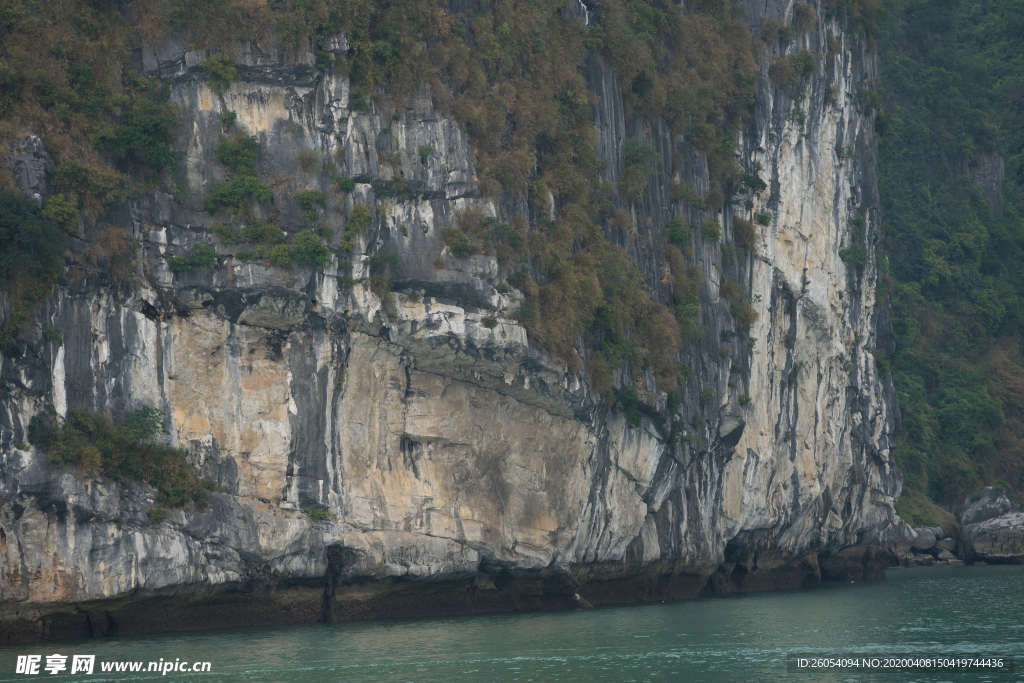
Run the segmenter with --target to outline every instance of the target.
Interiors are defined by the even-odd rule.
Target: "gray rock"
[[[961,525],[959,536],[959,556],[966,559],[971,558],[983,560],[989,563],[1024,563],[1024,512],[1013,511],[972,524]]]
[[[970,525],[988,520],[1018,509],[1016,505],[1010,501],[1005,493],[992,487],[985,487],[977,500],[966,499],[957,520],[962,525]]]
[[[928,554],[916,553],[912,555],[913,566],[931,566],[935,564],[936,558]]]
[[[1003,203],[1002,186],[1004,174],[1004,160],[998,152],[981,153],[976,158],[974,164],[970,166],[970,173],[981,194],[990,204],[990,212],[992,216],[1003,217]]]
[[[919,527],[914,529],[916,535],[910,542],[910,546],[917,550],[930,550],[936,543],[936,536],[934,532],[931,528]]]
[[[946,550],[952,552],[956,550],[957,544],[957,540],[951,537],[947,537],[942,539],[937,542],[935,547],[941,550]]]
[[[937,557],[939,560],[946,561],[957,559],[954,554],[947,550],[943,549],[938,553]]]
[[[7,154],[6,165],[14,177],[18,189],[32,197],[40,204],[47,191],[46,174],[54,170],[54,165],[40,138],[32,133],[27,133],[8,141],[7,146]]]
[[[307,302],[302,297],[266,294],[259,297],[256,302],[246,307],[238,317],[238,324],[281,330],[289,330],[300,326],[306,319]]]

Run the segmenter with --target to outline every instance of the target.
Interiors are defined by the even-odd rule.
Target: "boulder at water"
[[[1024,563],[1024,514],[1017,505],[1010,501],[1005,493],[992,487],[988,487],[983,490],[980,498],[974,501],[967,500],[960,515],[961,523],[958,540],[959,556],[966,560],[981,560],[991,563]]]

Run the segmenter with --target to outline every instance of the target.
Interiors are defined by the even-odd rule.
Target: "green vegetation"
[[[739,175],[739,168],[732,155],[734,137],[729,130],[743,119],[753,101],[753,88],[757,67],[749,32],[740,19],[729,11],[728,3],[712,0],[698,3],[685,16],[671,3],[654,0],[612,0],[602,4],[597,16],[602,51],[620,75],[628,117],[633,110],[665,118],[673,132],[687,135],[696,147],[707,153],[713,181],[725,195],[731,194],[731,185]],[[717,124],[725,121],[725,129]]]
[[[292,252],[288,245],[282,244],[270,248],[268,259],[272,265],[285,269],[290,268],[292,263]]]
[[[350,251],[354,248],[356,236],[364,231],[372,222],[372,215],[369,209],[364,205],[359,205],[355,206],[349,214],[347,218],[344,232],[339,244],[340,251]]]
[[[322,191],[314,190],[306,190],[296,193],[294,196],[300,207],[303,221],[307,224],[313,223],[318,219],[317,206],[326,207],[326,196]]]
[[[53,344],[57,346],[63,345],[64,341],[61,328],[51,327],[43,330],[42,337],[43,342]]]
[[[677,216],[672,219],[666,228],[666,237],[669,242],[680,248],[686,248],[691,240],[693,232],[692,226],[686,222],[686,220]]]
[[[28,432],[30,443],[46,453],[49,466],[61,469],[76,468],[83,474],[97,474],[121,481],[144,481],[157,490],[160,506],[181,507],[193,500],[199,510],[206,506],[206,494],[195,471],[188,465],[184,451],[159,443],[158,438],[163,432],[163,414],[158,410],[146,407],[130,413],[123,425],[117,426],[104,414],[81,409],[70,409],[66,420],[62,420],[51,406],[31,419]]]
[[[322,505],[314,505],[306,509],[306,513],[309,518],[314,521],[323,521],[331,518],[331,514],[328,508]]]
[[[168,260],[168,266],[175,275],[179,275],[191,269],[211,270],[217,267],[219,255],[209,242],[202,241],[196,243],[189,255],[185,257],[172,256]]]
[[[255,164],[259,157],[261,145],[255,136],[239,135],[219,143],[215,148],[215,155],[219,161],[228,167],[232,178],[226,183],[216,183],[207,196],[205,207],[206,211],[214,213],[221,209],[230,209],[243,216],[252,202],[269,203],[273,196],[269,187],[258,180]]]
[[[0,192],[0,280],[12,304],[13,311],[5,326],[0,331],[0,350],[5,349],[12,339],[22,333],[28,324],[31,305],[48,294],[52,285],[65,270],[66,235],[64,230],[42,216],[39,208],[34,200],[20,193]]]
[[[0,172],[0,281],[14,308],[0,333],[0,348],[6,348],[12,338],[25,330],[31,305],[46,295],[51,284],[64,272],[66,244],[64,233],[75,233],[81,213],[94,221],[123,199],[127,177],[110,166],[110,162],[140,178],[174,161],[170,146],[178,110],[166,100],[170,90],[157,79],[141,77],[129,67],[134,30],[125,19],[120,4],[77,0],[31,6],[10,0],[0,3],[0,138],[5,143],[27,129],[39,135],[58,168],[47,180],[55,194],[47,200],[42,212],[31,202],[9,195],[14,188],[9,173]],[[113,268],[123,253],[106,253],[108,246],[121,250],[132,243],[118,234],[102,231],[101,238],[87,245],[72,259],[70,276],[79,277],[106,261]]]
[[[753,223],[740,217],[734,217],[733,222],[733,230],[735,247],[739,249],[743,249],[745,253],[757,253],[757,244],[756,246],[757,232]]]
[[[626,139],[623,149],[624,167],[619,176],[618,184],[620,193],[631,203],[637,202],[646,191],[648,183],[648,177],[661,162],[661,158],[651,145],[643,143],[635,138]]]
[[[670,193],[671,197],[674,201],[681,201],[702,210],[707,210],[707,205],[705,199],[696,193],[695,189],[679,181],[673,181],[671,187]]]
[[[312,231],[306,230],[295,236],[291,244],[285,243],[285,237],[279,228],[271,224],[262,224],[254,223],[243,228],[242,236],[246,242],[255,245],[254,249],[237,251],[234,258],[244,261],[265,261],[280,268],[289,269],[294,262],[300,265],[327,266],[332,263],[332,252],[323,242],[321,237]]]
[[[885,246],[892,273],[881,272],[891,298],[896,344],[891,368],[903,418],[895,452],[904,476],[904,493],[897,510],[918,522],[934,519],[933,501],[954,505],[985,485],[1004,480],[1018,494],[1024,491],[1024,364],[1021,357],[1021,338],[1024,328],[1024,109],[1021,105],[1024,82],[1020,41],[1024,18],[1018,6],[1005,0],[983,3],[973,0],[896,0],[889,5],[890,19],[881,49],[881,85],[879,93],[859,98],[867,107],[880,102],[883,110],[875,125],[880,142],[880,188],[883,205]],[[997,151],[1005,160],[1003,216],[995,218],[964,169],[976,168]],[[850,249],[843,256],[853,265],[868,263],[868,254]]]
[[[615,395],[615,402],[618,406],[623,411],[626,421],[630,428],[635,428],[641,426],[642,415],[639,409],[640,401],[639,397],[635,389],[631,386],[625,385],[618,390]]]
[[[67,200],[63,193],[54,195],[45,201],[42,211],[41,216],[45,219],[49,220],[61,226],[68,234],[73,235],[77,232],[79,213],[78,207],[71,202]]]
[[[607,397],[616,389],[612,368],[653,369],[660,390],[669,391],[689,372],[675,360],[687,336],[697,332],[700,268],[688,262],[694,230],[718,241],[722,230],[674,220],[667,226],[665,253],[672,277],[672,301],[657,302],[626,252],[604,239],[604,228],[634,229],[627,213],[615,210],[614,187],[594,183],[603,167],[596,154],[592,115],[594,98],[578,65],[585,49],[600,51],[620,76],[627,112],[660,117],[707,155],[713,183],[704,197],[682,184],[673,184],[672,196],[700,209],[716,209],[739,192],[758,191],[739,170],[732,147],[753,99],[757,48],[742,21],[721,0],[704,0],[684,11],[665,0],[610,0],[601,4],[593,27],[564,17],[562,0],[501,0],[471,11],[456,10],[440,0],[329,0],[271,5],[244,0],[137,2],[131,5],[135,36],[114,3],[68,0],[56,11],[3,13],[5,47],[0,59],[0,113],[41,133],[60,165],[53,179],[57,194],[37,218],[60,233],[77,229],[77,211],[98,215],[123,199],[126,180],[174,163],[169,145],[178,116],[159,81],[137,77],[123,67],[138,36],[151,43],[169,29],[181,31],[196,50],[230,45],[237,40],[265,41],[274,31],[286,50],[313,35],[318,67],[351,76],[350,107],[356,112],[387,105],[398,115],[414,88],[428,81],[436,108],[463,124],[472,137],[482,192],[528,200],[535,223],[520,215],[506,224],[468,212],[442,234],[453,257],[492,253],[527,299],[516,313],[534,339],[577,370],[584,366],[576,345],[579,337],[598,350],[587,365]],[[258,178],[259,141],[240,135],[221,141],[215,155],[229,170],[227,182],[215,184],[205,199],[206,211],[246,219],[254,203],[270,203],[274,193]],[[276,226],[249,222],[241,232],[219,223],[209,229],[225,245],[243,241],[253,246],[235,255],[242,260],[264,260],[287,268],[293,263],[328,264],[331,252],[313,232],[302,232],[288,245]],[[640,137],[626,141],[618,191],[623,200],[636,203],[647,191],[648,175],[664,160]],[[221,92],[240,76],[231,58],[219,52],[203,63],[212,89]],[[373,208],[356,204],[347,217],[338,248],[348,252],[373,220]],[[206,242],[171,263],[176,272],[216,265],[216,251]],[[305,223],[313,226],[326,200],[317,190],[296,193]],[[336,59],[322,50],[324,38],[341,31],[348,35],[351,51]],[[828,11],[860,16],[865,0],[826,3]],[[383,297],[390,296],[390,269],[370,284]],[[799,31],[816,20],[814,9],[795,9]],[[308,174],[318,169],[319,157],[304,153],[296,161]],[[741,226],[736,229],[736,249],[754,248]],[[355,190],[353,178],[333,178],[342,193]],[[100,152],[107,153],[127,176],[104,165]],[[424,162],[436,150],[425,144],[416,150]],[[237,116],[229,111],[220,117],[226,131]],[[560,210],[556,221],[548,212],[552,195]],[[804,70],[799,53],[789,67]],[[776,27],[776,39],[782,40],[788,28]]]
[[[320,167],[320,157],[316,150],[312,149],[301,149],[296,155],[296,163],[302,170],[305,174],[310,175],[317,171]]]
[[[456,258],[461,258],[469,256],[476,252],[471,245],[469,240],[463,232],[457,228],[442,228],[441,233],[443,242],[449,249],[450,254]]]
[[[291,258],[301,265],[315,265],[325,266],[330,265],[332,258],[331,251],[324,245],[319,237],[311,231],[300,232],[294,239],[291,249]]]
[[[210,86],[219,93],[229,86],[231,82],[237,81],[239,77],[237,70],[233,61],[226,55],[222,53],[218,53],[203,61],[202,66],[207,72]]]
[[[179,120],[179,114],[177,106],[167,101],[170,94],[169,87],[153,77],[144,79],[133,75],[131,79],[135,87],[117,110],[120,115],[120,122],[107,125],[96,130],[90,138],[95,147],[104,147],[119,160],[144,164],[157,168],[173,163],[174,155],[171,145],[174,139],[174,130]]]
[[[510,225],[504,224],[491,217],[485,217],[479,209],[471,208],[457,214],[455,227],[441,229],[442,239],[453,257],[461,258],[475,254],[484,254],[496,256],[501,266],[506,267],[524,260],[527,254],[527,245],[526,238],[531,229],[528,223],[523,217],[516,217]]]
[[[395,312],[395,300],[392,290],[392,279],[400,277],[397,255],[389,254],[378,252],[363,260],[371,275],[369,282],[369,289],[380,297],[385,310],[390,313]]]
[[[730,313],[737,318],[737,326],[743,329],[748,329],[758,318],[758,312],[747,303],[747,294],[743,286],[731,278],[727,278],[720,284],[719,295],[730,302]]]
[[[705,220],[701,227],[701,234],[704,239],[710,241],[716,241],[720,239],[721,235],[721,225],[719,221],[716,217],[712,217]]]
[[[693,280],[700,272],[681,262],[689,245],[678,228],[668,240],[677,245],[672,308],[655,301],[625,252],[603,239],[604,226],[629,227],[609,201],[609,193],[591,182],[600,172],[591,117],[594,98],[578,65],[586,48],[601,51],[619,73],[627,110],[665,117],[674,133],[683,134],[708,155],[713,183],[705,198],[683,193],[691,205],[715,208],[737,191],[743,180],[733,154],[734,132],[750,109],[757,66],[749,32],[724,2],[704,1],[684,14],[677,5],[659,0],[613,0],[602,4],[592,28],[564,17],[562,0],[500,0],[478,11],[457,11],[439,0],[392,1],[328,0],[270,5],[239,0],[179,0],[173,3],[138,2],[131,9],[137,35],[152,43],[169,29],[181,31],[196,49],[230,45],[237,40],[263,41],[275,31],[286,50],[313,35],[318,67],[351,76],[350,107],[358,111],[390,101],[398,111],[418,84],[429,81],[435,106],[463,124],[473,138],[480,184],[484,194],[528,198],[541,219],[532,225],[522,216],[507,225],[468,216],[444,236],[454,254],[494,253],[528,298],[517,314],[535,339],[578,370],[583,366],[575,345],[580,335],[597,346],[606,365],[628,362],[635,372],[651,363],[661,389],[670,390],[684,373],[674,360],[697,315]],[[19,35],[10,55],[33,54],[32,60],[10,66],[14,76],[0,78],[4,94],[22,85],[17,96],[0,95],[0,111],[13,111],[15,124],[34,118],[42,97],[53,111],[51,127],[32,125],[51,144],[57,130],[100,144],[134,175],[140,164],[154,167],[173,162],[166,146],[174,114],[156,82],[131,76],[124,68],[135,37],[114,4],[69,0],[56,12],[5,14],[5,41]],[[240,136],[220,143],[216,157],[230,169],[228,182],[216,184],[206,197],[206,210],[246,216],[254,202],[269,203],[274,195],[257,177],[258,141]],[[70,205],[97,213],[119,200],[125,177],[105,169],[92,145],[61,158],[63,166],[74,162],[66,187],[56,185],[66,204],[55,203],[47,216],[71,229]],[[646,192],[647,175],[661,160],[643,140],[627,141],[619,194],[635,202]],[[217,53],[203,63],[212,88],[221,92],[239,77],[230,57]],[[295,247],[260,238],[253,250],[235,255],[285,263],[297,259]],[[348,217],[338,248],[349,251],[373,218],[369,207],[356,206]],[[350,53],[336,59],[322,50],[323,39],[340,31],[349,36]],[[36,72],[56,74],[41,97],[28,86]],[[303,207],[303,219],[312,224],[320,201],[310,195]],[[545,214],[551,194],[560,206],[558,221]],[[234,230],[212,231],[226,243],[239,238]],[[336,180],[342,192],[354,189],[353,179]],[[426,144],[416,150],[423,158],[435,151]],[[34,99],[30,107],[23,102],[28,90]]]

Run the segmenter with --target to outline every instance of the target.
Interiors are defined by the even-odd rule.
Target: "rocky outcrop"
[[[1003,202],[1002,187],[1005,169],[1004,160],[998,152],[988,152],[990,153],[979,154],[974,163],[969,166],[970,175],[983,198],[989,202],[991,216],[1003,217]]]
[[[660,121],[624,117],[616,74],[595,54],[582,65],[599,96],[594,118],[607,181],[616,179],[626,138],[645,135],[664,159],[636,205],[617,204],[633,215],[636,233],[607,232],[635,259],[655,296],[666,298],[662,231],[672,215],[717,219],[731,242],[734,214],[769,213],[752,253],[725,264],[720,243],[693,236],[693,257],[707,276],[700,289],[701,333],[681,359],[694,369],[671,416],[650,372],[616,371],[642,398],[639,427],[598,397],[583,374],[551,358],[510,315],[522,300],[492,256],[451,257],[439,232],[470,206],[505,223],[529,208],[479,196],[471,138],[456,122],[435,111],[426,87],[397,111],[351,101],[348,79],[316,71],[312,55],[239,47],[241,80],[219,93],[209,87],[198,55],[176,37],[143,51],[141,68],[167,81],[184,118],[179,148],[185,185],[170,178],[131,202],[119,220],[143,246],[135,277],[118,282],[101,275],[63,284],[38,312],[34,329],[7,351],[0,372],[9,389],[0,402],[0,640],[27,640],[252,623],[521,609],[813,585],[823,578],[878,578],[881,564],[875,545],[908,535],[891,506],[902,484],[890,450],[899,415],[890,380],[880,376],[873,353],[891,351],[887,312],[875,299],[878,206],[872,121],[854,97],[876,74],[867,43],[834,18],[822,18],[789,49],[810,48],[821,57],[803,87],[773,87],[762,66],[753,121],[740,135],[739,161],[770,188],[749,207],[707,212],[670,198],[673,179],[705,191],[709,184],[706,160]],[[260,139],[259,171],[276,195],[261,217],[290,232],[304,227],[293,193],[311,188],[326,193],[320,224],[338,234],[356,201],[373,208],[373,226],[359,236],[352,257],[317,270],[243,261],[224,244],[215,270],[172,274],[167,260],[212,237],[202,198],[225,173],[212,154],[228,111],[236,111],[235,130]],[[47,406],[104,410],[118,417],[144,404],[165,412],[171,444],[188,449],[193,466],[218,486],[208,510],[174,509],[158,524],[148,521],[154,493],[147,487],[48,470],[44,453],[23,446],[29,419]],[[392,308],[368,287],[367,255],[392,254],[400,269]],[[760,318],[749,331],[738,330],[719,287],[728,277],[745,284]],[[333,190],[323,164],[298,163],[311,153],[357,181],[352,193]],[[668,439],[672,417],[686,419],[687,439],[679,445]],[[64,345],[42,344],[42,329],[63,329]],[[869,255],[862,265],[842,260],[853,244]],[[326,507],[326,520],[303,513],[313,505]],[[840,51],[828,58],[827,36],[838,38]]]
[[[12,174],[16,188],[41,203],[43,196],[47,194],[46,174],[54,170],[54,165],[42,141],[36,134],[26,133],[13,139],[7,143],[7,156],[4,166]]]
[[[976,501],[967,500],[961,513],[957,554],[968,561],[980,561],[988,563],[1024,563],[1024,514],[1017,505],[1011,502],[1005,493],[992,487],[986,487]]]
[[[900,542],[892,543],[886,556],[893,567],[911,567],[945,565],[956,566],[965,564],[955,553],[957,546],[956,539],[947,535],[942,527],[916,527],[908,530],[907,536]]]

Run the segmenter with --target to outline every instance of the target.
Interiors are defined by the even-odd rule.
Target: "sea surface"
[[[33,680],[303,683],[385,683],[521,682],[802,681],[1024,681],[1024,565],[889,570],[886,581],[850,584],[830,583],[815,589],[706,598],[656,604],[603,607],[587,610],[233,629],[0,647],[0,682]],[[787,657],[796,653],[848,657],[991,655],[1016,657],[1015,672],[843,672],[787,673]],[[100,670],[103,661],[160,661],[210,661],[210,673],[105,673]],[[18,655],[42,655],[41,666],[55,653],[67,657],[67,670],[30,676],[15,674]],[[72,655],[95,655],[94,674],[69,674]]]

